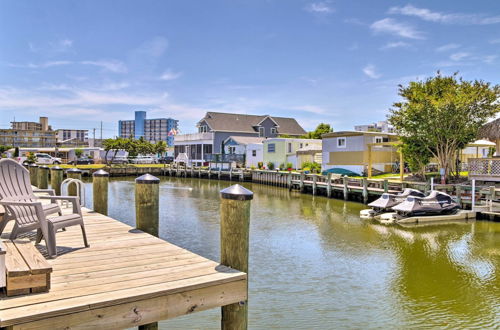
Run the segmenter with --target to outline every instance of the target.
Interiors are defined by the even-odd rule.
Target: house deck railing
[[[469,159],[468,163],[469,177],[492,177],[500,179],[500,158],[477,158],[473,159]]]

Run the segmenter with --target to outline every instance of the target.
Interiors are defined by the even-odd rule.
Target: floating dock
[[[460,210],[454,214],[442,215],[416,216],[410,217],[402,217],[396,213],[386,213],[382,214],[374,219],[382,223],[387,224],[391,223],[404,224],[420,224],[431,223],[438,224],[441,222],[445,222],[463,220],[471,220],[476,218],[476,212],[467,210]]]
[[[52,269],[50,292],[10,297],[0,296],[0,328],[15,329],[109,329],[128,328],[247,300],[247,275],[212,261],[108,217],[83,208],[84,221],[91,248],[84,248],[80,228],[75,226],[57,234],[58,258],[47,260]],[[2,237],[6,241],[14,222],[10,221]],[[44,241],[38,248],[44,254]],[[21,240],[35,239],[24,235]]]

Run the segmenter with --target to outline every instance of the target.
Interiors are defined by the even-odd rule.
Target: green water
[[[380,225],[359,219],[359,211],[364,208],[362,204],[290,192],[286,189],[253,184],[244,185],[255,193],[252,203],[249,285],[249,325],[251,329],[273,329],[414,328],[500,328],[500,223],[482,221],[409,228]],[[219,260],[219,191],[232,183],[196,179],[162,178],[160,189],[160,237],[213,260]],[[134,188],[132,179],[124,178],[110,181],[110,216],[134,226]],[[159,323],[162,329],[220,329],[220,309],[214,309]],[[91,205],[89,184],[87,204]]]

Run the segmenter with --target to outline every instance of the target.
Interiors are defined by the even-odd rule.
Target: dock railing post
[[[348,200],[348,178],[349,177],[345,176],[343,178],[343,190],[344,200]]]
[[[312,194],[315,195],[316,195],[317,191],[317,175],[315,174],[313,175],[312,186]]]
[[[56,195],[59,196],[61,195],[61,186],[62,182],[64,179],[64,175],[63,168],[62,168],[58,166],[55,166],[50,169],[50,176],[51,188],[54,189]]]
[[[462,199],[461,197],[462,193],[462,189],[460,185],[457,185],[456,188],[456,202],[460,205],[458,206],[462,207]]]
[[[82,172],[80,169],[76,168],[72,168],[67,171],[66,172],[68,178],[71,178],[81,180],[82,178]],[[68,195],[71,196],[77,196],[77,191],[78,187],[77,184],[73,183],[69,183],[68,186]]]
[[[305,174],[303,171],[300,174],[300,179],[299,188],[300,192],[303,192],[304,188],[304,184]]]
[[[30,180],[31,185],[39,187],[38,186],[38,165],[34,164],[30,164],[29,166]]]
[[[135,179],[135,199],[136,221],[136,228],[152,235],[158,238],[159,218],[159,187],[160,179],[150,174],[145,174]],[[158,329],[158,325],[157,321],[152,323],[139,326],[139,330],[154,330]]]
[[[221,254],[221,264],[243,272],[248,273],[249,247],[249,235],[250,213],[251,202],[254,193],[237,184],[221,190],[221,206],[220,210],[221,218],[220,228]],[[222,320],[221,318],[221,329],[226,330],[246,330],[248,325],[248,310],[247,301],[237,303],[221,307]]]
[[[38,177],[37,181],[38,185],[37,185],[39,189],[47,189],[48,187],[49,166],[43,165],[38,168]]]
[[[332,190],[332,185],[331,181],[332,173],[328,173],[327,176],[327,197],[329,197],[330,199]]]
[[[475,179],[472,180],[471,195],[471,210],[474,211],[475,205],[475,183],[476,183]]]
[[[93,173],[93,207],[94,211],[104,215],[108,215],[108,193],[109,173],[101,169]]]
[[[363,178],[362,181],[363,189],[362,191],[363,203],[366,204],[368,203],[368,183],[367,178]]]
[[[430,190],[433,191],[434,189],[434,179],[435,178],[431,177],[430,182]]]
[[[384,193],[388,193],[388,179],[384,179],[383,184]]]

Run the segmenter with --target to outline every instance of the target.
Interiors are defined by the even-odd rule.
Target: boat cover
[[[451,196],[445,193],[437,191],[432,191],[427,197],[419,197],[413,196],[407,197],[405,201],[393,207],[394,211],[403,216],[417,216],[449,214],[455,213],[460,207],[452,198]]]

